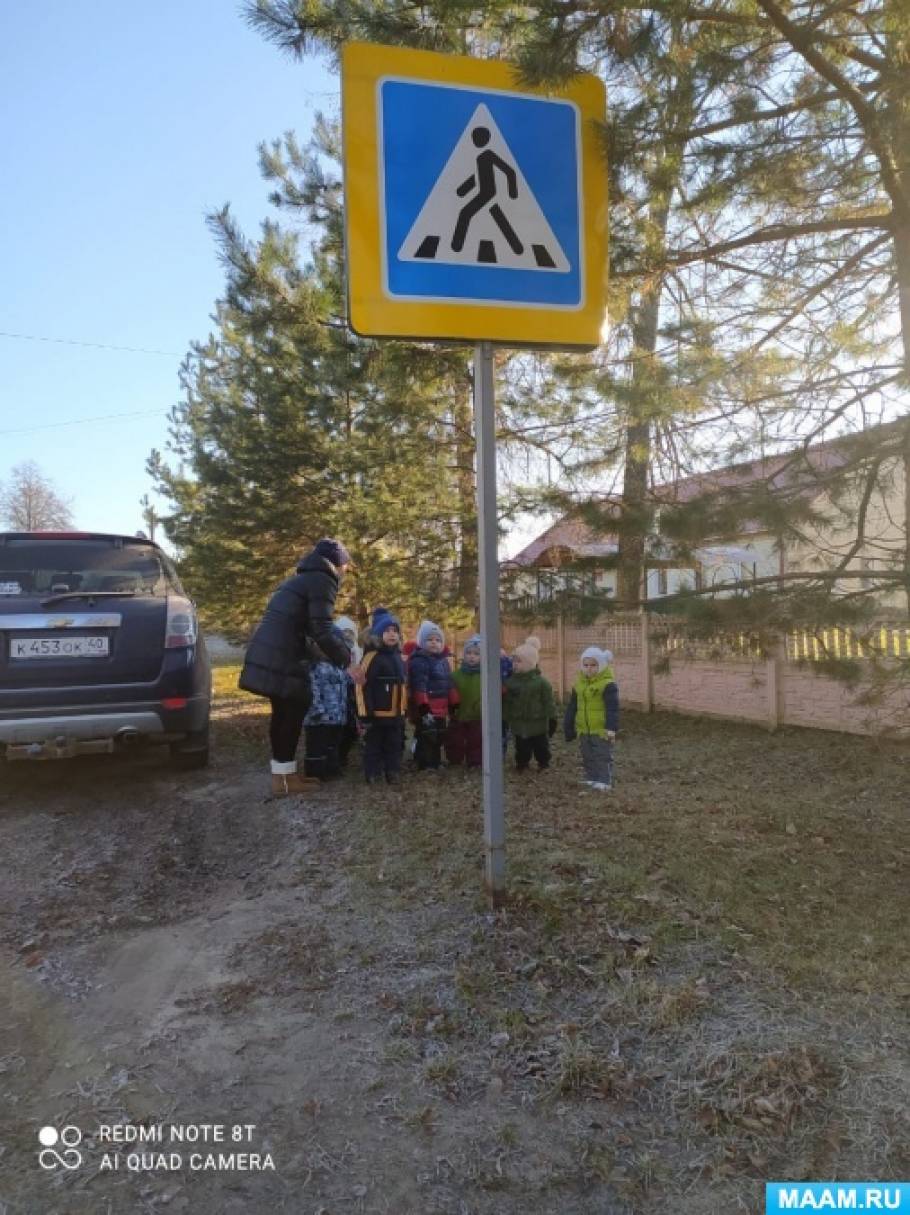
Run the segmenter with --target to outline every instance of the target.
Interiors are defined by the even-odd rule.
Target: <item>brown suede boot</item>
[[[297,772],[285,774],[272,774],[271,779],[272,795],[276,797],[313,793],[321,788],[321,783],[317,778],[302,776]]]

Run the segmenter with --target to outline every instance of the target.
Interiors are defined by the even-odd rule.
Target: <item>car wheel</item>
[[[208,726],[202,730],[189,733],[183,741],[171,744],[170,748],[171,762],[172,767],[181,771],[197,770],[207,767],[210,761],[210,734]]]

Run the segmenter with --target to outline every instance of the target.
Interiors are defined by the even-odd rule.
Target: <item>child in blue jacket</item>
[[[405,717],[407,710],[406,674],[400,651],[401,639],[400,622],[385,607],[373,611],[371,631],[361,665],[362,681],[356,688],[358,714],[366,724],[364,743],[364,770],[367,783],[372,784],[384,777],[388,784],[399,783]]]
[[[443,631],[439,626],[426,619],[418,628],[417,647],[408,660],[408,700],[412,719],[415,724],[415,757],[419,770],[441,767],[442,743],[445,735],[450,707],[458,703],[459,698],[454,683]]]
[[[304,774],[324,781],[340,777],[342,762],[342,740],[350,718],[352,681],[347,671],[331,663],[317,646],[312,645],[310,649],[311,659],[310,676],[311,702],[304,718],[305,742]],[[333,626],[331,633],[343,642],[342,631]]]

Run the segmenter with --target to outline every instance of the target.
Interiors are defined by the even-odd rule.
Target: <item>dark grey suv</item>
[[[145,742],[168,744],[174,763],[181,768],[203,767],[209,758],[210,666],[193,605],[182,589],[171,561],[157,545],[142,537],[72,532],[0,533],[0,752],[6,759],[67,757],[88,752],[111,751]]]

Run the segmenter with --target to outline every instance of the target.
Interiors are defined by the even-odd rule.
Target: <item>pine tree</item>
[[[638,588],[657,482],[704,466],[813,442],[895,412],[908,382],[910,130],[910,12],[899,0],[810,7],[774,0],[737,5],[642,4],[615,10],[593,0],[525,5],[437,0],[426,4],[261,0],[247,9],[252,23],[290,53],[337,49],[349,37],[516,58],[528,79],[555,82],[595,65],[607,75],[613,115],[610,127],[614,313],[628,318],[611,358],[627,360],[628,375],[604,354],[587,380],[616,406],[604,431],[606,464],[622,452],[621,584],[628,599]],[[783,503],[768,484],[675,511],[669,527],[681,544],[693,545],[697,526],[759,516],[773,521],[781,538],[807,524],[801,499]],[[899,454],[910,469],[910,420],[901,433],[886,428],[851,446],[849,460],[818,484],[835,498],[865,501]],[[564,364],[552,380],[587,403],[584,372]],[[910,554],[903,572],[910,601]]]
[[[349,331],[345,315],[339,183],[333,161],[337,135],[322,123],[314,147],[303,154],[292,137],[262,149],[262,168],[274,187],[272,202],[308,222],[315,234],[311,264],[302,265],[299,236],[274,222],[265,222],[259,242],[246,241],[226,208],[211,217],[227,276],[226,291],[216,310],[216,331],[192,349],[182,368],[183,399],[171,413],[172,463],[153,452],[148,467],[158,490],[175,505],[163,525],[180,553],[185,574],[210,619],[240,635],[259,615],[266,593],[292,569],[296,558],[323,534],[342,536],[354,556],[355,568],[345,583],[345,603],[361,617],[380,601],[410,617],[431,609],[445,619],[464,622],[474,609],[473,467],[464,463],[464,407],[470,388],[464,351],[431,352],[407,344],[366,342]]]

